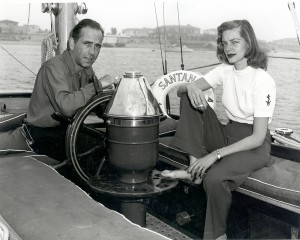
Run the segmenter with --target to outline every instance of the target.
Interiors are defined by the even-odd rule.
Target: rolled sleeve
[[[217,86],[222,85],[222,77],[223,65],[222,65],[220,66],[219,66],[210,71],[206,74],[203,77],[212,88],[216,88]]]

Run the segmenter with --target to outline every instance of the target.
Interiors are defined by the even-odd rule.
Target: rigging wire
[[[5,51],[17,61],[28,70],[33,74],[36,76],[36,74],[30,69],[26,66],[20,61],[15,57],[8,51],[2,46],[0,45],[1,48]]]
[[[156,19],[158,34],[159,41],[160,47],[161,58],[162,62],[163,74],[165,74],[165,69],[163,56],[162,51],[162,46],[160,36],[160,32],[158,24],[158,21],[156,7],[155,3],[154,1],[154,5],[155,11]]]
[[[24,67],[28,70],[33,74],[36,76],[36,73],[35,73],[25,65],[12,54],[2,46],[0,44],[0,47],[12,57]],[[27,25],[26,36],[26,40],[27,38],[28,31],[30,16],[30,8],[31,4],[29,2],[29,7],[28,18]]]
[[[181,69],[184,70],[183,56],[182,47],[181,32],[180,19],[179,15],[179,11],[178,2],[177,3],[177,9],[178,17],[179,33],[180,46],[181,54]]]
[[[28,36],[28,31],[30,18],[30,14],[31,10],[30,12],[31,4],[29,3],[28,17],[27,23],[26,34],[26,40]]]
[[[163,16],[164,32],[164,46],[165,62],[165,70],[164,75],[168,74],[167,73],[167,63],[166,48],[166,35],[165,20],[165,15],[164,6],[164,2],[163,4]]]
[[[288,7],[291,13],[294,23],[296,29],[297,39],[298,37],[298,42],[300,45],[300,26],[296,13],[295,8],[296,10],[295,3],[293,2],[288,2]]]
[[[166,50],[166,35],[165,20],[164,1],[163,3],[163,17],[164,33],[164,43],[165,59],[165,70],[164,75],[168,74],[167,73],[167,65]],[[166,110],[169,115],[171,110],[170,99],[169,94],[167,94],[166,97]]]

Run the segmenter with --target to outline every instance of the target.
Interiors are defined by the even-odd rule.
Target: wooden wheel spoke
[[[95,146],[92,148],[82,153],[78,154],[77,153],[77,157],[81,159],[86,157],[90,155],[91,154],[92,154],[101,149],[101,146],[97,145],[98,146]]]
[[[82,132],[88,134],[90,136],[97,138],[103,139],[103,133],[104,135],[103,131],[98,130],[94,128],[88,126],[84,124],[82,124],[81,129]]]
[[[99,175],[104,163],[106,159],[105,156],[101,159],[98,169],[97,167],[97,170],[95,176],[94,174],[95,177]]]

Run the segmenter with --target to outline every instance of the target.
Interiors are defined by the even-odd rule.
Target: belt
[[[244,123],[236,121],[229,119],[228,123],[233,124],[233,123],[245,125],[250,126],[248,125],[252,126],[253,124],[248,123]]]

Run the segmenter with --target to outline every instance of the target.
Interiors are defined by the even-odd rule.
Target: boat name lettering
[[[172,76],[171,74],[165,77],[159,82],[158,86],[163,90],[174,83],[179,82],[193,82],[195,81],[197,77],[196,75],[179,72],[178,73],[174,73]]]

